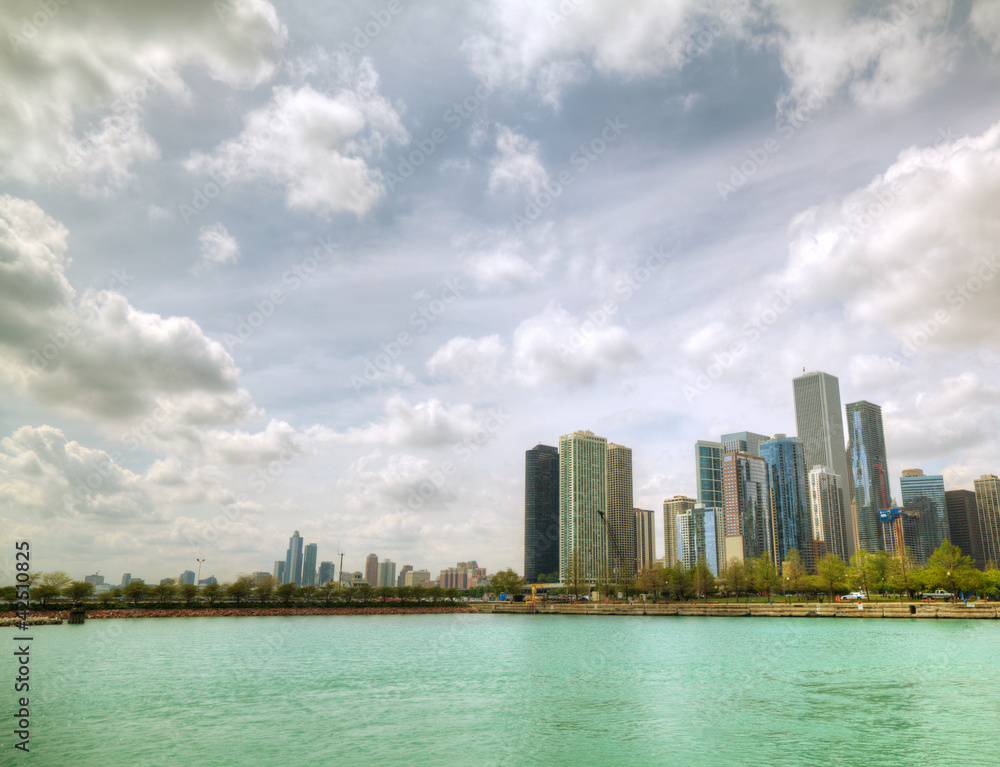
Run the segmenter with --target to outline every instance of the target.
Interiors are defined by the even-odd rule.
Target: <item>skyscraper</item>
[[[297,529],[289,540],[289,547],[286,552],[286,556],[284,572],[284,583],[293,583],[297,586],[302,586],[303,548],[303,542]]]
[[[637,559],[636,564],[637,572],[652,565],[655,560],[655,511],[635,508],[635,514]]]
[[[697,485],[696,500],[707,507],[722,508],[723,504],[722,460],[723,450],[722,443],[699,440],[696,444],[696,479]]]
[[[921,550],[920,524],[920,512],[914,509],[900,508],[880,509],[879,516],[882,538],[885,550],[893,554],[899,554],[909,549],[912,553]]]
[[[974,481],[979,525],[984,557],[987,565],[1000,566],[1000,478],[994,475],[984,475]]]
[[[311,543],[305,546],[303,561],[303,567],[301,579],[303,586],[316,586],[317,544]]]
[[[722,435],[720,441],[723,447],[723,452],[743,452],[759,456],[759,447],[761,443],[770,439],[770,436],[745,431],[736,433],[726,434]]]
[[[333,562],[327,561],[322,561],[319,566],[319,572],[317,584],[319,586],[323,586],[331,582],[335,582],[335,566]]]
[[[920,542],[919,551],[913,551],[920,564],[925,564],[930,556],[942,543],[947,536],[947,524],[943,475],[925,475],[921,469],[911,469],[902,471],[900,482],[903,507],[919,511],[918,525]]]
[[[741,559],[758,557],[763,553],[772,551],[771,505],[766,463],[763,458],[745,453],[728,453],[723,455],[722,460],[725,541],[723,562],[735,557]]]
[[[760,454],[767,464],[768,479],[771,490],[771,522],[773,541],[772,557],[779,568],[792,549],[797,549],[807,570],[814,570],[815,558],[809,512],[809,497],[802,442],[797,438],[778,434],[771,440],[761,443]]]
[[[608,554],[608,545],[603,515],[606,502],[606,462],[607,440],[588,431],[576,431],[560,437],[559,451],[560,473],[559,493],[560,581],[565,582],[573,555],[578,557],[583,579],[596,583]]]
[[[273,574],[274,584],[279,585],[285,583],[285,560],[274,560]]]
[[[559,571],[559,452],[557,448],[540,444],[525,452],[525,487],[524,576],[527,583],[536,583],[540,574],[550,574]]]
[[[807,472],[819,464],[838,475],[842,498],[839,505],[844,518],[842,524],[836,526],[844,529],[845,558],[849,558],[855,551],[855,524],[851,512],[851,481],[846,452],[838,377],[822,372],[809,372],[792,380],[797,434],[803,445],[804,461]]]
[[[414,569],[411,564],[407,564],[402,566],[397,575],[396,582],[397,588],[406,586],[406,574]]]
[[[385,559],[378,563],[377,577],[376,582],[376,587],[393,587],[397,584],[395,583],[396,575],[396,564],[389,559]]]
[[[881,407],[863,400],[846,405],[849,442],[850,467],[857,528],[858,545],[869,553],[874,553],[883,548],[879,511],[890,507],[888,471],[881,411]]]
[[[811,523],[814,541],[821,542],[826,552],[832,553],[844,560],[849,559],[844,527],[845,515],[842,504],[844,496],[841,486],[841,477],[825,466],[819,465],[811,469],[808,476],[809,486]]]
[[[715,516],[717,511],[700,505],[676,516],[677,559],[688,569],[694,568],[700,558],[704,557],[713,575],[718,575],[719,569],[715,532],[716,526]]]
[[[664,561],[665,566],[672,567],[678,560],[677,520],[678,515],[682,514],[695,507],[697,500],[679,495],[663,501],[664,547],[665,556]]]
[[[179,581],[180,585],[194,585],[196,577],[194,571],[186,570],[181,574]]]
[[[379,561],[377,555],[372,552],[366,559],[364,580],[373,587],[377,586]]]
[[[606,514],[611,537],[608,542],[610,571],[613,575],[637,573],[637,540],[635,508],[633,504],[632,469],[632,452],[630,448],[615,444],[608,444],[606,454],[607,467],[606,474],[606,489],[607,493]]]
[[[985,561],[975,491],[961,490],[949,490],[945,492],[946,511],[949,531],[948,540],[961,549],[963,555],[970,556],[978,569],[985,569]]]

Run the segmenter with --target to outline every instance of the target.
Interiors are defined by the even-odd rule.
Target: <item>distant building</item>
[[[303,555],[303,540],[296,529],[289,540],[289,546],[286,552],[286,557],[282,583],[294,583],[297,587],[302,585]]]
[[[842,478],[823,465],[817,465],[810,470],[808,476],[811,519],[813,537],[814,541],[822,541],[827,552],[832,553],[845,561],[849,560],[845,528],[845,515],[842,505],[844,496],[841,486]]]
[[[194,585],[196,577],[195,572],[189,570],[185,570],[181,575],[178,582],[182,585]]]
[[[843,529],[844,559],[848,559],[855,551],[855,526],[851,512],[852,490],[852,476],[849,469],[845,444],[844,424],[838,377],[824,372],[810,372],[793,379],[793,391],[797,436],[802,440],[805,466],[808,472],[816,466],[824,466],[839,477],[841,498],[839,504],[830,504],[840,509],[844,517],[842,521],[831,520],[829,527],[834,530]],[[836,551],[836,541],[827,543],[828,550]],[[810,509],[811,517],[816,519],[816,509]]]
[[[722,453],[733,452],[743,452],[759,456],[761,455],[759,448],[760,444],[771,439],[770,436],[745,431],[736,433],[721,435]]]
[[[407,564],[402,567],[399,572],[396,578],[396,587],[404,587],[406,584],[406,574],[412,571],[413,569],[412,565]]]
[[[722,456],[724,451],[722,443],[699,440],[695,444],[696,462],[696,502],[702,504],[707,508],[723,508]]]
[[[719,565],[716,547],[716,510],[699,505],[676,516],[677,560],[683,564],[686,569],[694,569],[700,558],[704,557],[713,575],[718,575]]]
[[[266,581],[265,579],[271,579],[271,574],[265,571],[254,571],[251,575],[252,582],[254,586],[257,586]]]
[[[442,588],[454,588],[465,590],[482,584],[486,577],[485,568],[480,568],[475,561],[458,563],[455,567],[447,568],[440,571],[438,582]],[[431,574],[427,573],[427,580]]]
[[[341,576],[341,582],[346,586],[354,588],[363,585],[368,584],[368,582],[360,571],[356,571],[346,575],[342,571]]]
[[[281,560],[276,560],[274,563],[273,576],[275,585],[279,585],[285,583],[285,561]]]
[[[414,570],[406,573],[404,584],[406,586],[415,586],[432,581],[431,580],[431,575],[428,570],[422,569],[424,570]]]
[[[311,543],[305,546],[303,561],[302,577],[301,580],[303,586],[316,586],[317,550],[317,543]]]
[[[914,553],[921,548],[920,523],[920,514],[918,510],[902,508],[881,509],[879,515],[883,547],[886,551],[895,554],[908,550]]]
[[[678,495],[663,501],[664,549],[664,565],[671,568],[678,560],[677,520],[678,515],[685,513],[695,507],[698,500],[684,496]]]
[[[636,548],[636,572],[652,565],[655,560],[655,511],[635,508]]]
[[[637,573],[637,537],[635,508],[633,504],[632,459],[632,452],[630,448],[615,444],[608,444],[606,450],[606,485],[607,499],[605,509],[607,523],[606,530],[610,530],[611,537],[608,542],[608,556],[611,574],[627,573],[633,576]]]
[[[376,585],[378,587],[394,587],[396,576],[396,564],[389,559],[385,559],[380,562],[378,566]]]
[[[199,581],[198,584],[200,588],[207,585],[219,583],[218,582],[217,578],[213,575]]]
[[[994,475],[984,475],[974,481],[976,498],[977,512],[983,549],[983,554],[987,565],[1000,566],[1000,478]]]
[[[525,453],[525,501],[524,576],[527,583],[536,583],[539,575],[559,572],[559,450],[555,447],[539,444]]]
[[[85,576],[84,582],[96,586],[100,585],[104,585],[105,581],[104,576],[97,574]]]
[[[566,582],[572,562],[576,557],[583,580],[592,583],[597,582],[608,555],[608,541],[603,515],[607,501],[606,484],[607,438],[596,436],[592,431],[575,431],[560,437],[559,451],[560,473],[560,509],[559,524],[560,546],[560,582]]]
[[[377,586],[378,578],[378,573],[379,561],[377,555],[373,553],[366,558],[364,577],[366,582],[373,587]]]
[[[335,581],[335,566],[333,562],[328,561],[320,562],[319,569],[318,581],[317,585],[322,586]]]
[[[925,475],[921,469],[911,469],[902,471],[900,482],[903,507],[919,510],[920,534],[919,552],[915,549],[913,553],[920,564],[925,564],[930,556],[942,543],[947,536],[947,521],[943,475]]]
[[[763,458],[746,453],[725,453],[722,458],[724,531],[725,536],[723,560],[756,558],[772,550],[772,526],[770,492],[768,481],[767,464]]]
[[[121,585],[123,588],[129,584],[132,580],[132,573],[124,573],[122,577]]]
[[[869,553],[876,553],[882,547],[882,540],[879,511],[890,507],[888,470],[881,407],[866,401],[846,404],[851,477],[857,528],[858,546]]]
[[[982,542],[975,492],[968,490],[949,490],[944,493],[948,526],[948,540],[961,549],[963,555],[971,557],[976,567],[983,570],[986,564]]]
[[[175,583],[175,579],[167,577],[169,578],[160,579],[159,585],[171,585]]]
[[[802,442],[797,438],[778,434],[772,439],[759,444],[759,454],[766,461],[771,495],[771,511],[772,559],[779,570],[793,548],[797,550],[807,570],[812,571],[815,566],[815,552],[812,545],[813,538],[809,510],[809,497]]]

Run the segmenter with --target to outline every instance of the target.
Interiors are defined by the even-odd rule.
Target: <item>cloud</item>
[[[1000,127],[998,123],[978,137],[960,137],[925,148],[912,147],[900,153],[895,163],[866,186],[836,200],[806,210],[792,224],[790,260],[784,279],[807,301],[840,300],[849,319],[866,327],[887,330],[897,336],[902,354],[910,358],[925,347],[944,349],[978,346],[997,347],[996,327],[1000,319],[1000,224],[995,215],[996,202],[1000,199]]]
[[[286,34],[271,4],[260,0],[231,0],[223,4],[191,0],[121,4],[112,0],[42,4],[29,0],[11,0],[0,4],[0,28],[5,29],[5,43],[0,49],[0,79],[4,84],[4,98],[0,100],[0,178],[13,178],[27,183],[58,184],[88,195],[109,195],[133,182],[135,165],[154,161],[159,155],[158,147],[143,127],[143,105],[158,89],[182,101],[188,93],[181,74],[197,68],[231,87],[247,88],[271,78]]]
[[[539,145],[505,126],[498,126],[497,145],[497,154],[492,158],[489,182],[489,190],[494,193],[500,189],[535,197],[549,178],[538,157]]]
[[[471,276],[479,292],[489,292],[512,293],[539,284],[543,278],[542,273],[525,259],[504,247],[491,252],[477,252],[467,259],[465,269]]]
[[[241,255],[239,244],[222,223],[216,222],[215,224],[203,226],[199,231],[200,254],[201,260],[196,268],[201,269],[214,265],[223,264],[235,264],[239,259]]]
[[[242,134],[221,144],[210,154],[196,152],[184,163],[187,171],[243,182],[260,182],[283,188],[287,208],[325,215],[341,212],[353,213],[360,218],[369,211],[384,194],[385,186],[381,172],[367,163],[378,157],[389,143],[406,144],[409,137],[392,105],[378,92],[379,78],[369,58],[354,67],[346,56],[338,56],[337,63],[341,71],[341,86],[334,95],[323,93],[306,84],[296,89],[286,86],[275,87],[271,102],[245,116]]]
[[[193,425],[234,424],[253,410],[249,394],[239,386],[239,374],[234,362],[222,345],[207,338],[195,321],[184,317],[164,317],[135,309],[119,291],[135,278],[125,273],[114,273],[106,290],[89,290],[79,297],[65,277],[67,230],[31,202],[3,195],[0,199],[0,276],[6,288],[0,296],[0,343],[6,351],[0,362],[0,376],[42,403],[83,415],[105,424],[122,423],[155,415],[159,421]]]
[[[496,382],[500,379],[501,367],[508,357],[508,350],[498,334],[480,338],[456,337],[451,339],[433,354],[427,363],[428,371],[433,375],[442,375],[469,383],[483,383]]]
[[[436,399],[411,404],[400,395],[395,395],[386,400],[383,420],[358,428],[352,428],[342,433],[328,432],[325,437],[334,442],[344,444],[382,444],[392,446],[410,446],[431,447],[449,445],[464,441],[481,429],[486,414],[478,414],[470,404],[460,404],[449,407]]]

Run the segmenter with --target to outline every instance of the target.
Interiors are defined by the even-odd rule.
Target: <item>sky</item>
[[[695,495],[693,443],[733,431],[795,434],[791,378],[818,369],[839,377],[843,404],[864,399],[882,406],[893,493],[904,468],[942,474],[951,490],[1000,469],[1000,277],[1000,4],[909,0],[894,3],[734,2],[352,2],[4,0],[0,16],[0,582],[12,581],[14,542],[30,540],[34,569],[161,579],[189,569],[224,580],[273,567],[296,529],[320,557],[360,570],[368,553],[434,572],[462,561],[523,571],[524,451],[581,428],[633,449],[634,503],[657,512],[657,556],[663,555],[661,502],[674,495]]]

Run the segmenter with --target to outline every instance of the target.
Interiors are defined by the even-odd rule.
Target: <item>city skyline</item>
[[[524,450],[582,427],[631,449],[632,507],[654,511],[656,556],[662,556],[664,499],[699,494],[690,446],[744,433],[748,453],[761,433],[800,435],[787,382],[810,370],[838,376],[840,403],[875,402],[882,408],[889,496],[900,498],[900,472],[918,468],[956,490],[999,472],[1000,255],[994,214],[1000,187],[1000,20],[990,3],[911,3],[894,15],[885,4],[706,3],[531,3],[351,2],[330,6],[283,2],[143,3],[125,15],[109,0],[51,4],[51,14],[31,0],[0,3],[5,37],[0,72],[0,531],[0,580],[14,540],[30,540],[38,570],[182,573],[203,558],[220,579],[274,568],[293,529],[327,561],[338,544],[352,573],[368,554],[436,572],[476,555],[487,570],[523,569]]]

